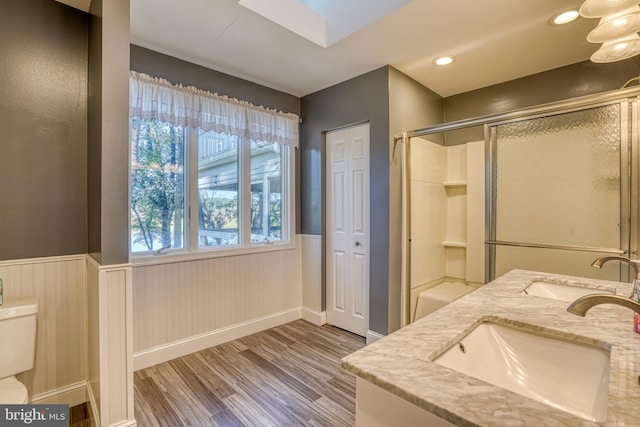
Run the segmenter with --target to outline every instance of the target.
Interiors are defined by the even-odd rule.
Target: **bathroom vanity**
[[[631,284],[520,270],[514,270],[418,321],[344,358],[343,367],[357,375],[356,402],[356,425],[371,427],[396,426],[492,426],[515,425],[566,426],[640,426],[640,335],[632,331],[633,312],[626,308],[614,305],[601,305],[592,308],[584,318],[566,312],[567,305],[581,294],[607,292],[629,296]]]

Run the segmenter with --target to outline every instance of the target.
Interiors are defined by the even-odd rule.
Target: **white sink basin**
[[[437,357],[433,361],[439,364],[500,387],[549,405],[590,421],[603,422],[606,418],[610,365],[610,345],[606,343],[593,344],[587,339],[577,337],[571,340],[552,335],[549,331],[542,331],[537,327],[520,323],[516,326],[503,324],[501,319],[492,319],[478,322],[476,327]]]
[[[555,281],[551,279],[536,279],[521,291],[522,294],[530,295],[552,299],[568,302],[573,302],[578,298],[586,295],[598,293],[607,293],[616,294],[615,288],[604,286],[585,284],[574,282]]]

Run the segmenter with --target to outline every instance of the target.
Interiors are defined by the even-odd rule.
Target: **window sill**
[[[176,263],[201,260],[249,255],[262,253],[296,249],[296,244],[292,241],[290,242],[281,242],[234,249],[216,249],[202,250],[195,252],[187,252],[189,251],[169,253],[157,255],[134,255],[130,254],[129,259],[130,263],[135,267]]]

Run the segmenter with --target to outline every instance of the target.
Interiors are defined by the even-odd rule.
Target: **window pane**
[[[183,128],[154,120],[144,120],[136,118],[130,120],[131,156],[131,253],[157,250],[164,247],[183,248],[185,231],[185,191],[184,170],[185,148],[185,132]]]
[[[251,146],[251,242],[262,242],[267,238],[271,240],[282,240],[282,199],[282,182],[281,165],[282,153],[287,149],[275,143],[252,141]]]
[[[240,244],[238,229],[239,220],[238,197],[238,137],[231,136],[210,131],[206,132],[200,131],[198,142],[198,191],[199,195],[198,212],[198,238],[200,247],[206,247],[226,245],[236,245]]]

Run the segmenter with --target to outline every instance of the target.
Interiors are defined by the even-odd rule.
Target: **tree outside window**
[[[131,119],[131,248],[132,252],[157,250],[163,247],[182,248],[184,244],[185,219],[184,215],[185,193],[184,171],[185,151],[185,131],[180,127],[155,120]]]

